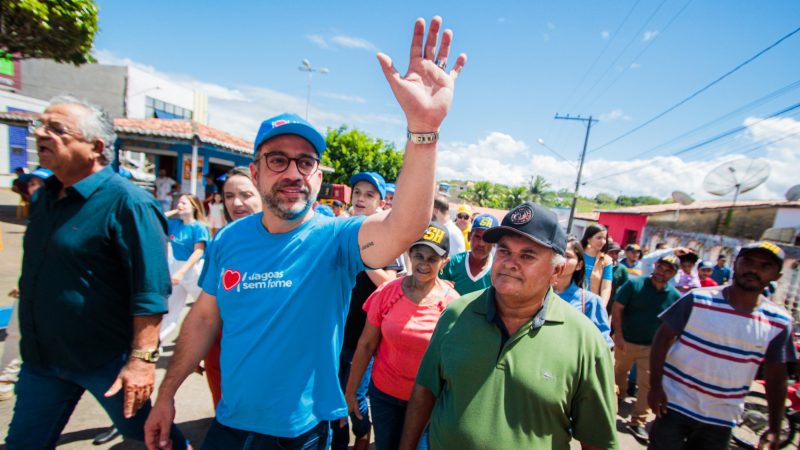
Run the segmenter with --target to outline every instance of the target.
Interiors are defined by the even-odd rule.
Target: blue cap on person
[[[499,220],[493,215],[484,213],[476,216],[472,223],[472,229],[488,229],[499,225]]]
[[[350,180],[350,186],[354,187],[356,183],[362,181],[366,181],[373,185],[379,193],[382,200],[386,197],[386,184],[384,178],[379,174],[375,172],[360,172],[353,175]]]
[[[390,194],[394,194],[396,189],[396,187],[395,183],[386,183],[386,192]]]
[[[552,211],[538,204],[530,202],[526,202],[511,210],[503,219],[501,225],[489,229],[484,233],[483,240],[488,243],[497,243],[503,235],[514,234],[525,237],[549,248],[561,255],[565,255],[566,243],[566,233],[559,223],[557,215]]]
[[[333,217],[335,216],[333,211],[331,207],[325,204],[320,204],[315,208],[315,212],[322,215],[326,216]]]
[[[44,168],[38,168],[29,174],[31,175],[29,176],[33,176],[43,179],[41,180],[46,180],[54,174],[51,170]]]
[[[270,118],[262,122],[254,142],[254,153],[256,153],[261,145],[267,140],[280,135],[291,134],[297,135],[304,138],[311,143],[320,158],[326,147],[326,141],[324,136],[309,123],[298,115],[289,113],[286,113]]]

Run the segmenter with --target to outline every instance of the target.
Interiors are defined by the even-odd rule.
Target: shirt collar
[[[579,288],[575,282],[571,281],[570,285],[562,292],[558,294],[561,297],[565,299],[571,298],[575,295]]]
[[[563,315],[559,309],[552,307],[551,297],[557,295],[551,287],[545,296],[543,304],[537,313],[532,318],[530,328],[531,332],[542,327],[546,322],[559,323],[563,323],[564,319]],[[497,311],[495,296],[495,290],[493,286],[485,290],[481,298],[481,302],[480,307],[476,309],[476,312],[486,315],[486,319],[489,323],[493,323],[499,319]]]
[[[99,171],[81,180],[67,189],[72,190],[85,199],[88,199],[96,190],[110,179],[115,173],[112,167],[109,165]],[[54,176],[50,176],[45,182],[45,186],[51,194],[57,197],[59,192],[63,188],[63,183]]]

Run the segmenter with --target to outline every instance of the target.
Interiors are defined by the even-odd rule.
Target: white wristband
[[[407,137],[408,141],[417,144],[430,144],[438,142],[439,135],[438,131],[436,132],[422,133],[416,133],[409,130],[407,132]]]

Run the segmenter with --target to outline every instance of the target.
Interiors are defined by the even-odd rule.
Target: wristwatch
[[[409,130],[407,132],[407,137],[408,141],[417,144],[428,144],[437,143],[439,135],[438,131],[434,132],[424,133],[416,133]]]
[[[136,358],[143,360],[147,362],[154,363],[158,361],[160,357],[160,355],[158,348],[150,350],[145,350],[135,349],[131,350],[130,355],[131,357]]]

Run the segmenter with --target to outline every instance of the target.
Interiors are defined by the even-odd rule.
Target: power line
[[[698,143],[673,153],[668,156],[678,156],[702,147],[729,136],[733,135],[764,121],[800,108],[800,103],[795,104],[761,119],[749,125],[743,125],[735,127]],[[649,161],[642,164],[620,171],[586,180],[584,184],[601,180],[637,170],[651,163]]]
[[[795,81],[772,92],[756,99],[734,110],[679,135],[649,149],[635,154],[627,158],[629,161],[655,152],[660,149],[669,145],[686,137],[708,128],[731,117],[760,105],[773,99],[778,98],[800,87],[800,80]],[[602,172],[599,176],[603,176]]]
[[[573,94],[579,90],[586,78],[608,49],[613,41],[616,39],[624,25],[625,25],[633,12],[640,2],[642,0],[637,0],[627,13],[625,17],[614,32],[602,50],[581,77],[572,93],[565,103],[568,103],[571,99]],[[562,106],[559,110],[565,110]]]
[[[573,110],[584,100],[608,73],[627,50],[639,37],[655,16],[666,2],[668,0],[663,0],[651,14],[637,32],[632,37],[625,46],[597,80],[586,92],[580,100],[573,105],[570,109]]]
[[[598,147],[591,150],[591,152],[597,151],[628,136],[650,124],[691,100],[700,94],[734,73],[756,59],[775,47],[787,39],[800,31],[800,26],[769,46],[763,49],[754,55],[716,79],[664,111],[660,113],[643,123],[615,138],[605,143]]]
[[[639,58],[648,51],[651,46],[655,43],[659,36],[662,36],[670,27],[679,16],[686,10],[693,0],[688,0],[683,6],[667,23],[660,31],[657,36],[654,36],[642,50],[632,59],[630,63],[626,64],[623,69],[611,83],[607,85],[604,89],[587,104],[587,107],[592,105],[604,95],[610,88],[614,86]]]

